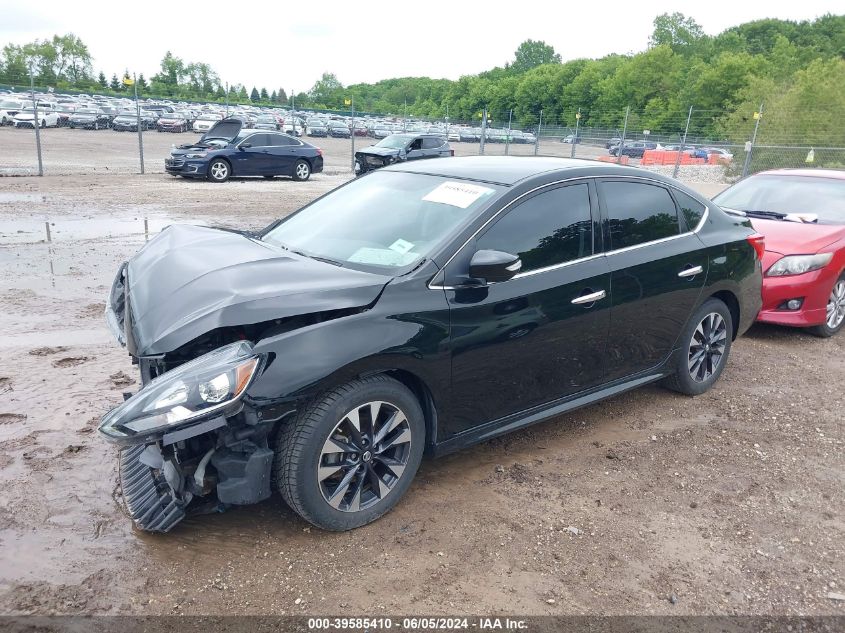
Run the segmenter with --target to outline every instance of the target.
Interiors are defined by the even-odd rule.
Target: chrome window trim
[[[674,184],[643,176],[615,175],[605,176],[578,176],[547,183],[534,188],[517,197],[502,208],[472,234],[455,252],[446,262],[440,270],[445,274],[445,270],[451,262],[466,246],[471,241],[492,222],[513,205],[532,193],[548,187],[583,180],[587,181],[605,178],[620,178],[624,180],[639,180],[680,191],[686,195],[691,195]],[[704,204],[705,210],[701,219],[695,229],[676,235],[631,246],[612,250],[538,269],[517,274],[511,279],[516,279],[533,275],[538,273],[551,271],[578,263],[638,249],[644,247],[669,241],[696,234],[703,228],[709,216],[710,208],[708,204]],[[426,286],[433,290],[456,290],[461,287],[438,285],[432,285],[430,281]],[[597,188],[600,183],[596,182]]]

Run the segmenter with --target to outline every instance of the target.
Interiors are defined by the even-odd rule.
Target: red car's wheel
[[[826,308],[825,321],[823,324],[811,328],[811,332],[818,336],[826,338],[832,336],[841,330],[845,321],[845,273],[834,284],[829,296]]]

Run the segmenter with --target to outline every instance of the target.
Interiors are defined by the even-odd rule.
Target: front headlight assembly
[[[770,267],[766,273],[767,276],[785,276],[798,275],[820,269],[827,265],[832,260],[832,253],[823,253],[812,255],[791,255],[783,257]]]
[[[216,411],[224,415],[234,413],[242,396],[260,369],[264,358],[254,353],[250,342],[236,342],[222,347],[182,365],[157,377],[137,393],[103,417],[99,429],[109,440],[125,444],[134,444],[144,442],[153,437],[188,425]]]

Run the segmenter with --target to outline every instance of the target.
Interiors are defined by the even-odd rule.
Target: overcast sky
[[[843,11],[843,0],[804,0],[800,2],[743,2],[736,0],[711,0],[691,2],[660,0],[573,2],[497,2],[493,0],[467,3],[426,0],[422,2],[376,2],[321,0],[314,2],[218,2],[214,0],[151,2],[70,0],[38,0],[34,3],[9,0],[0,11],[0,46],[71,32],[81,37],[93,55],[95,72],[122,73],[125,67],[149,77],[158,71],[161,58],[168,49],[186,61],[207,61],[225,82],[299,92],[308,90],[324,71],[334,72],[344,85],[402,76],[457,77],[476,73],[510,61],[520,41],[537,38],[551,44],[564,60],[640,51],[646,47],[655,15],[678,10],[693,18],[711,35],[743,22],[767,17],[800,20]]]

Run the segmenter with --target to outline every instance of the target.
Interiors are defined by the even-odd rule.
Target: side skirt
[[[604,385],[587,392],[582,392],[552,401],[484,424],[456,435],[431,447],[428,454],[433,457],[439,457],[510,432],[532,425],[573,410],[584,407],[659,380],[669,375],[677,353],[681,350],[673,350],[672,354],[661,364],[644,372]]]

